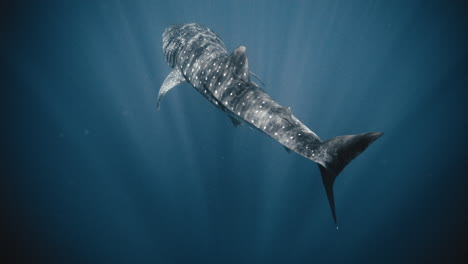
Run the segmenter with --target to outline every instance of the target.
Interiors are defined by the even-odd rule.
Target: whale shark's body
[[[375,140],[383,134],[379,132],[373,132],[362,134],[336,137],[324,142],[316,134],[303,124],[292,114],[289,107],[285,108],[275,101],[254,82],[250,80],[250,75],[245,47],[241,46],[229,54],[220,38],[211,30],[198,24],[184,24],[168,27],[163,34],[163,49],[166,60],[173,69],[164,82],[158,94],[158,110],[162,98],[170,89],[184,82],[188,82],[207,99],[217,107],[228,114],[235,126],[241,123],[246,123],[268,135],[283,145],[287,150],[291,150],[306,158],[318,163],[331,208],[335,224],[336,218],[333,191],[333,184],[336,177],[348,163],[364,150]]]

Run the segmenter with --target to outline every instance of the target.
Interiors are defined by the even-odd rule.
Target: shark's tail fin
[[[334,221],[336,222],[335,203],[334,205],[333,184],[335,179],[348,163],[356,157],[362,152],[374,141],[384,134],[380,132],[371,132],[355,135],[339,136],[324,142],[320,145],[320,154],[322,162],[318,164],[331,209]]]

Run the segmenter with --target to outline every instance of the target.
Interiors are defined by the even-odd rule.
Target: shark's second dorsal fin
[[[241,79],[246,82],[249,82],[250,80],[248,64],[248,60],[246,52],[246,47],[244,46],[240,46],[232,52],[232,53],[229,57],[229,62],[230,66],[233,70],[233,73],[236,77]]]
[[[290,125],[293,125],[295,121],[294,120],[292,116],[291,108],[290,107],[286,107],[285,109],[284,107],[284,110],[282,118],[287,121]]]
[[[174,68],[174,69],[166,78],[159,91],[157,101],[157,108],[159,111],[161,101],[165,94],[170,90],[176,86],[187,81],[185,79],[182,74],[182,73],[178,68]]]

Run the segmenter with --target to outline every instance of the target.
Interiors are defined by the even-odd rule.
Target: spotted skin
[[[158,97],[158,107],[162,98],[170,89],[183,82],[188,82],[208,100],[237,121],[232,121],[236,126],[239,121],[246,123],[268,135],[289,149],[317,163],[320,171],[332,213],[333,218],[336,224],[336,217],[333,190],[333,186],[335,179],[348,163],[360,154],[373,142],[384,133],[378,132],[371,132],[355,135],[340,136],[323,141],[292,114],[290,108],[281,106],[253,82],[250,79],[247,56],[245,47],[241,46],[229,54],[219,36],[209,29],[198,24],[184,24],[168,27],[163,34],[163,49],[166,60],[173,70],[168,76],[160,90]]]
[[[186,81],[217,107],[237,119],[254,127],[270,136],[288,148],[309,159],[320,161],[317,149],[321,142],[320,138],[302,123],[286,108],[280,105],[254,83],[249,80],[248,64],[245,47],[241,46],[229,55],[221,39],[216,34],[206,27],[196,24],[185,24],[170,27],[163,33],[163,48],[166,59],[169,65],[180,70]]]

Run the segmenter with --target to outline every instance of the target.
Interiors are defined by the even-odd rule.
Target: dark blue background
[[[467,10],[465,5],[452,1],[262,1],[131,1],[111,2],[57,1],[5,2],[1,5],[2,95],[2,233],[4,262],[55,263],[241,263],[264,262],[301,263],[333,262],[338,263],[414,263],[420,261],[454,260],[465,255],[467,239],[466,151],[467,147]],[[266,89],[281,105],[290,106],[294,114],[324,139],[340,135],[382,130],[386,134],[348,166],[336,181],[335,190],[339,230],[335,229],[318,169],[314,163],[295,154],[287,154],[277,142],[244,126],[235,129],[225,115],[213,107],[187,84],[168,92],[158,113],[155,100],[159,88],[170,69],[164,61],[161,45],[163,29],[173,24],[190,22],[205,24],[219,34],[230,51],[240,45],[246,45],[251,69],[266,82]]]

